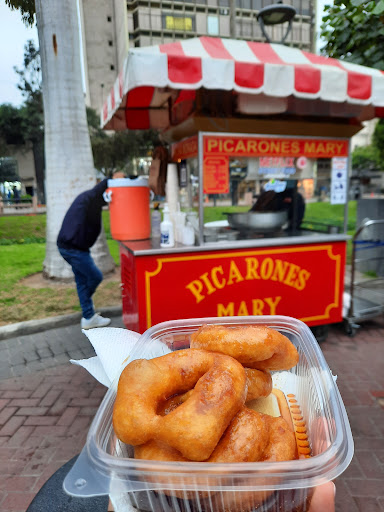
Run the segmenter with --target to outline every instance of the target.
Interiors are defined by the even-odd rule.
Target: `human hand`
[[[311,502],[309,512],[335,512],[335,498],[336,488],[334,482],[329,482],[315,488],[313,496]]]

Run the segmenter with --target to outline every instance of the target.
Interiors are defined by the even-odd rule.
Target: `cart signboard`
[[[128,328],[142,332],[151,326],[163,321],[180,318],[262,315],[285,315],[298,318],[310,325],[327,324],[342,321],[342,298],[345,258],[345,242],[331,242],[323,244],[311,244],[299,246],[283,246],[198,252],[143,256],[136,259],[122,247],[122,275],[130,267],[137,278],[136,297],[132,297],[132,289],[129,294],[129,301],[124,308],[124,322]],[[126,258],[133,258],[130,264]]]
[[[348,140],[344,139],[330,139],[275,137],[259,136],[233,135],[203,135],[203,152],[205,156],[237,156],[260,157],[266,156],[283,157],[292,157],[323,158],[344,157],[348,156]]]

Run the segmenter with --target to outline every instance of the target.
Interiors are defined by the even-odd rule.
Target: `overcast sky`
[[[15,65],[18,68],[23,68],[24,46],[28,39],[33,39],[38,48],[38,40],[36,27],[28,28],[23,24],[19,11],[12,10],[8,7],[3,0],[0,0],[0,64],[0,104],[9,103],[18,106],[22,103],[23,99],[17,87],[18,80],[18,76],[13,69]]]
[[[5,5],[4,1],[0,0],[0,56],[0,104],[9,103],[18,106],[22,103],[23,99],[17,87],[18,80],[18,76],[14,71],[13,67],[23,68],[23,62],[24,46],[28,39],[33,39],[38,47],[38,39],[36,27],[31,28],[24,25],[21,19],[21,14],[17,11],[12,11],[9,7]],[[317,30],[320,25],[323,7],[327,3],[331,3],[331,0],[318,0]]]

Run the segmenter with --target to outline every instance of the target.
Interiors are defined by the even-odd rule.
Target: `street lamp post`
[[[268,43],[272,42],[268,34],[265,29],[265,26],[277,25],[283,23],[288,22],[287,30],[280,42],[280,45],[284,43],[291,30],[293,20],[296,14],[296,9],[292,6],[283,4],[281,0],[280,2],[265,7],[261,9],[257,15],[257,19],[260,25],[262,32]]]

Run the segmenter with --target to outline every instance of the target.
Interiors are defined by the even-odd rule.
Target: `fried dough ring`
[[[262,397],[268,396],[272,390],[272,378],[270,372],[253,369],[245,368],[247,379],[247,390],[246,402]],[[164,416],[168,414],[182,404],[191,396],[192,390],[191,390],[183,394],[171,397],[158,406],[157,414]]]
[[[297,452],[295,436],[286,421],[281,417],[274,417],[256,412],[246,407],[242,407],[232,420],[212,454],[205,462],[218,463],[250,462],[263,461],[285,461],[297,458]],[[180,452],[166,444],[152,440],[142,445],[136,446],[134,450],[135,458],[149,460],[178,461],[191,462],[188,458],[184,457]]]
[[[248,391],[247,392],[246,402],[263,397],[267,397],[271,393],[272,389],[272,377],[269,371],[265,371],[256,369],[248,368],[244,368],[247,376]]]
[[[229,355],[237,360],[246,367],[264,370],[288,370],[297,364],[299,359],[297,350],[288,338],[277,331],[266,326],[254,325],[230,327],[215,325],[209,325],[205,324],[200,327],[197,332],[192,333],[191,338],[191,348],[202,349]]]
[[[246,375],[243,367],[231,357],[199,350],[187,349],[175,352],[150,360],[135,360],[124,369],[120,377],[113,414],[113,426],[118,438],[125,443],[135,446],[154,440],[164,442],[181,452],[186,458],[196,461],[206,460],[210,456],[231,420],[244,404],[246,395]],[[193,388],[190,397],[176,409],[165,416],[158,415],[158,405],[169,397],[177,393],[183,393]]]
[[[295,436],[284,419],[280,417],[276,418],[243,407],[232,420],[212,454],[205,462],[210,463],[225,463],[291,460],[297,458]],[[134,448],[134,457],[139,459],[165,461],[191,462],[178,451],[162,442],[150,441]],[[262,503],[273,491],[251,491],[247,499],[251,498],[252,503]],[[182,498],[193,494],[194,491],[160,490],[164,494]],[[172,477],[172,480],[168,475],[164,479],[164,484],[169,484],[170,480],[175,486],[183,485],[183,477]],[[205,491],[195,491],[199,493],[200,497],[214,496],[215,492]],[[202,475],[201,479],[196,478],[195,484],[204,486],[207,482]],[[156,483],[162,483],[161,479],[156,475]],[[231,508],[232,503],[226,503],[226,507]]]

